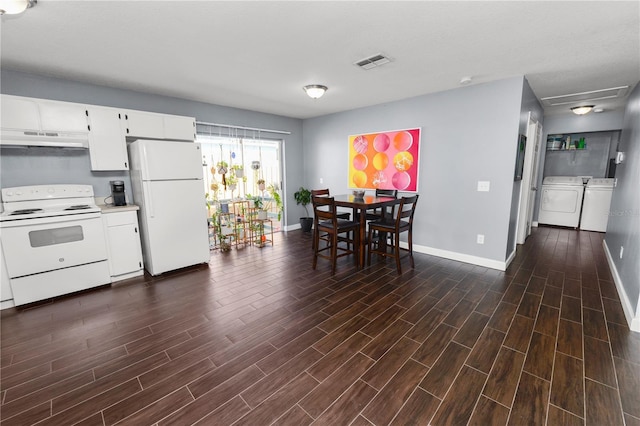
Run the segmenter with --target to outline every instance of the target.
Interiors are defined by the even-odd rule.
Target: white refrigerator
[[[169,271],[201,263],[206,263],[210,260],[207,217],[202,171],[202,156],[200,145],[196,143],[152,140],[137,140],[129,144],[130,173],[132,184],[134,202],[140,207],[139,215],[145,268],[151,275],[157,275]]]

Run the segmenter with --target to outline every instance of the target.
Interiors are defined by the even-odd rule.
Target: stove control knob
[[[18,196],[22,195],[22,192],[20,191],[16,191],[16,195]]]
[[[11,191],[9,191],[5,194],[8,196],[13,196],[13,192]]]
[[[48,191],[48,193],[54,193],[55,191],[55,189],[53,188],[49,188]]]

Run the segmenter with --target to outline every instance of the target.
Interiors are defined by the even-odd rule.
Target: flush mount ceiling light
[[[466,77],[462,77],[460,81],[460,85],[469,85],[472,81],[472,77],[468,76],[464,76]]]
[[[322,97],[324,94],[328,89],[326,86],[322,85],[308,85],[303,87],[303,89],[307,94],[310,98],[316,99]]]
[[[33,7],[37,2],[37,0],[0,0],[0,15],[9,14],[7,15],[19,14],[23,12],[27,9]]]
[[[582,105],[584,106],[580,106],[572,107],[571,110],[574,114],[580,115],[584,115],[590,112],[591,112],[594,107],[594,105]]]

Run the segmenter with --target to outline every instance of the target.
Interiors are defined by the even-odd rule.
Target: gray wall
[[[619,149],[626,154],[626,160],[617,166],[616,173],[617,185],[613,193],[605,241],[610,251],[614,263],[623,285],[626,296],[636,317],[640,319],[640,314],[637,310],[640,302],[640,156],[640,84],[635,89],[630,95],[624,118]],[[619,256],[620,247],[624,247],[624,253],[621,260]]]
[[[624,115],[624,111],[610,111],[612,112],[592,113],[580,116],[570,113],[560,115],[544,116],[543,137],[539,156],[539,168],[537,188],[541,189],[543,178],[543,171],[545,166],[546,150],[546,142],[548,134],[580,133],[606,131],[617,131],[622,129]],[[534,209],[533,220],[537,222],[538,218],[540,195],[542,191],[538,190],[536,194],[536,199]]]
[[[285,188],[285,224],[297,224],[301,213],[292,195],[303,180],[302,149],[302,120],[151,94],[113,88],[7,70],[2,70],[0,77],[2,82],[1,93],[7,94],[115,107],[195,117],[199,121],[289,131],[292,135],[284,135],[285,182],[293,182],[293,188]],[[126,188],[131,188],[127,172],[91,172],[88,151],[31,148],[27,150],[10,149],[0,151],[0,182],[3,187],[21,185],[52,183],[85,183],[93,185],[97,196],[109,195],[108,180],[125,179]]]
[[[328,187],[333,194],[348,192],[348,135],[417,127],[422,128],[418,191],[420,195],[414,227],[414,244],[503,262],[506,253],[514,190],[513,179],[521,110],[524,77],[516,77],[496,82],[476,85],[376,106],[304,120],[304,144],[305,186],[312,188]],[[477,192],[477,180],[491,181],[491,192]],[[485,234],[485,245],[477,245],[476,234]]]
[[[545,156],[545,160],[543,176],[591,176],[597,178],[602,178],[606,177],[610,155],[611,146],[617,146],[619,132],[592,132],[588,133],[576,133],[572,134],[572,141],[578,140],[583,136],[587,144],[586,150],[569,150],[547,151]]]

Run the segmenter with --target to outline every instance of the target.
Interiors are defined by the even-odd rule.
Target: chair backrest
[[[397,194],[398,192],[397,190],[385,189],[376,189],[375,193],[376,197],[384,196],[389,197],[397,198]]]
[[[337,220],[335,201],[333,197],[323,196],[312,196],[312,202],[314,213],[314,218],[316,223],[321,220],[324,221],[332,221],[336,226]]]
[[[311,190],[311,196],[330,196],[330,192],[328,188],[324,189],[319,189]]]
[[[419,196],[420,195],[416,194],[408,197],[402,197],[400,203],[398,207],[398,211],[396,217],[396,229],[398,229],[402,226],[407,226],[402,223],[403,221],[407,224],[409,229],[412,227],[413,219]]]

